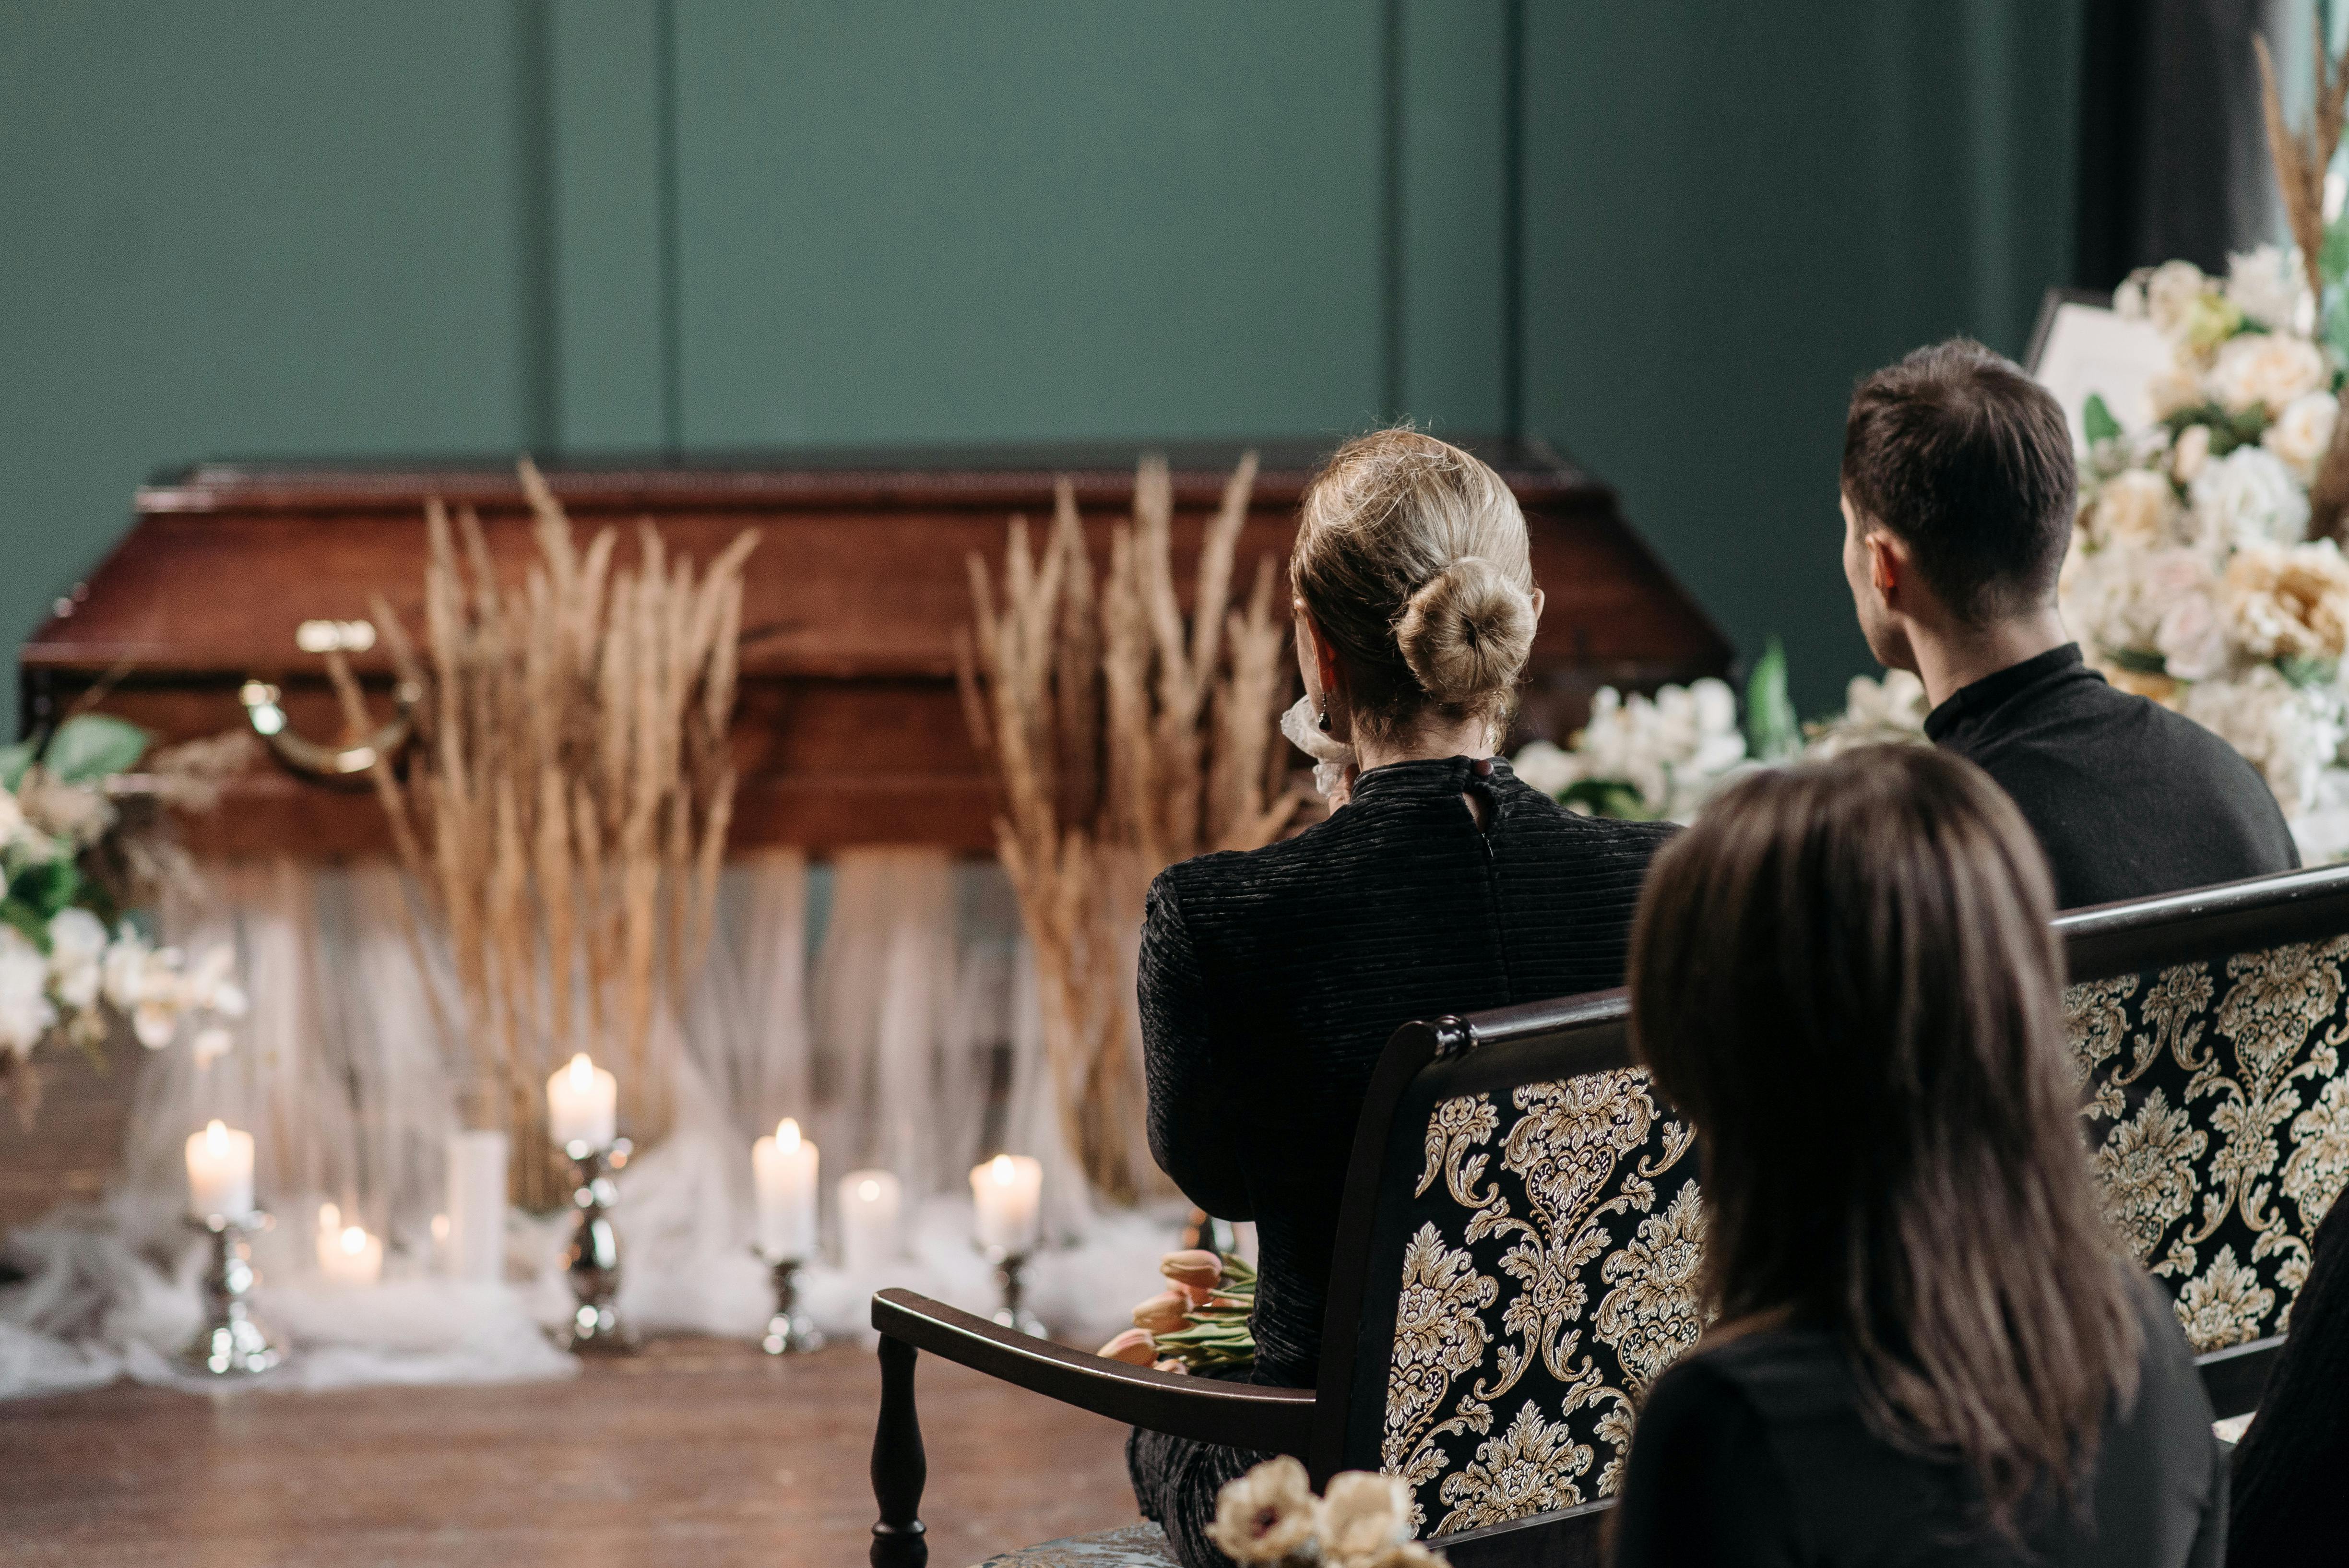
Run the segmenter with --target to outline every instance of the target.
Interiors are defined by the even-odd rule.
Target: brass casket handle
[[[379,756],[390,757],[405,744],[413,731],[413,709],[422,695],[413,682],[402,681],[394,690],[397,714],[359,744],[335,748],[305,739],[291,730],[278,685],[257,679],[247,679],[238,692],[252,729],[289,765],[300,772],[329,778],[347,777],[369,771]]]

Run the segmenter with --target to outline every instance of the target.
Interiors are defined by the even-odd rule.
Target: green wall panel
[[[1750,657],[1772,632],[1785,637],[1805,712],[1834,706],[1849,674],[1870,669],[1840,576],[1837,478],[1844,410],[1855,379],[1918,345],[1962,331],[2019,354],[2042,291],[2069,273],[2079,5],[2036,0],[1826,0],[1796,7],[1723,4],[1529,7],[1526,40],[1526,394],[1529,422],[1620,488],[1628,514]]]
[[[678,7],[677,42],[685,438],[693,446],[1068,436],[1192,435],[1351,429],[1380,415],[1380,12],[1371,4],[1099,4],[1094,0],[1006,5],[694,0]]]
[[[156,467],[212,455],[509,451],[524,438],[527,378],[517,333],[527,281],[517,241],[516,13],[507,5],[430,0],[373,7],[299,3],[129,4],[81,0],[0,5],[0,627],[12,646],[126,524],[132,489]]]

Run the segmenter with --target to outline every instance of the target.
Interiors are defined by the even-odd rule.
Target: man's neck
[[[1909,639],[1917,671],[1931,705],[1938,706],[1968,685],[2062,646],[2071,640],[2056,611],[2052,607],[1983,627],[1960,627],[1933,635],[1913,628]]]

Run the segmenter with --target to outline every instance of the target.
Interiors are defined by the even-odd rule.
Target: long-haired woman
[[[1355,753],[1350,798],[1326,821],[1288,840],[1248,853],[1211,855],[1169,868],[1151,888],[1142,949],[1141,997],[1153,1154],[1185,1192],[1213,1215],[1257,1223],[1261,1267],[1254,1321],[1257,1382],[1311,1387],[1317,1377],[1331,1244],[1352,1137],[1371,1070],[1389,1034],[1407,1021],[1619,984],[1639,881],[1665,828],[1578,816],[1519,781],[1493,753],[1534,638],[1543,598],[1532,577],[1526,523],[1506,484],[1474,455],[1413,431],[1384,431],[1347,443],[1304,496],[1291,566],[1299,659],[1316,730]],[[1129,1452],[1137,1500],[1192,1568],[1224,1561],[1206,1535],[1218,1488],[1263,1456],[1139,1432]]]
[[[1705,1282],[1716,1317],[1700,1345],[1656,1383],[1637,1428],[1616,1531],[1620,1568],[1669,1564],[2006,1563],[2171,1565],[2220,1561],[2228,1495],[2208,1406],[2169,1305],[2109,1239],[2090,1183],[2061,1016],[2062,966],[2046,864],[2018,810],[1980,770],[1934,749],[1876,748],[1740,780],[1657,859],[1641,901],[1630,965],[1635,1043],[1658,1087],[1700,1130],[1706,1217]]]

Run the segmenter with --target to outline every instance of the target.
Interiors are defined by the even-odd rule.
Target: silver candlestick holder
[[[284,1345],[253,1313],[249,1297],[258,1276],[252,1263],[251,1233],[274,1227],[273,1217],[258,1210],[243,1216],[212,1216],[186,1221],[195,1230],[209,1234],[211,1258],[202,1282],[205,1324],[176,1357],[180,1367],[194,1374],[217,1377],[248,1376],[268,1372],[283,1363],[286,1354]]]
[[[566,1272],[575,1303],[574,1314],[555,1335],[562,1348],[580,1355],[620,1355],[633,1353],[638,1346],[637,1335],[616,1311],[620,1275],[619,1248],[611,1213],[618,1197],[611,1174],[625,1167],[633,1145],[622,1137],[603,1147],[573,1139],[563,1151],[573,1166],[574,1225],[565,1257]]]
[[[760,1347],[771,1356],[810,1352],[822,1348],[826,1340],[798,1300],[798,1275],[805,1261],[795,1257],[777,1257],[756,1246],[751,1251],[770,1267],[776,1304]]]
[[[1030,1256],[1026,1251],[1013,1251],[999,1247],[986,1248],[986,1254],[992,1263],[1000,1303],[991,1321],[1019,1334],[1040,1338],[1049,1337],[1046,1326],[1026,1304],[1024,1272]]]

